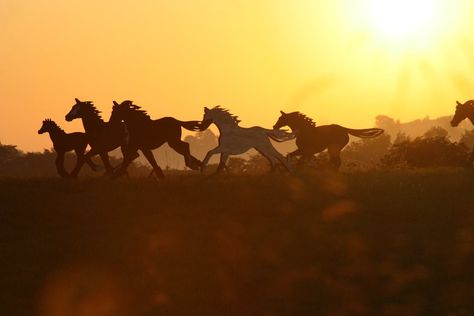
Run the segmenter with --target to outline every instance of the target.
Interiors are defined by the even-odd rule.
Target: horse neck
[[[104,126],[104,122],[98,115],[90,113],[92,114],[82,117],[83,127],[84,125],[84,130],[88,133],[93,132]]]
[[[474,125],[474,107],[471,107],[468,112],[467,114],[467,118],[470,120],[473,125]]]
[[[295,120],[288,122],[288,126],[290,127],[292,131],[300,131],[309,130],[315,127],[308,122],[307,122],[301,119],[302,120]]]
[[[48,132],[53,143],[57,141],[62,138],[62,137],[67,134],[58,126],[56,126],[49,129]]]
[[[152,122],[151,118],[142,114],[143,113],[135,113],[133,112],[128,115],[124,117],[123,121],[124,121],[127,127],[127,129],[132,130],[136,130],[141,128],[151,122]]]
[[[214,124],[216,125],[220,133],[232,130],[234,130],[239,127],[238,124],[232,121],[228,120],[220,119],[216,119],[218,120],[213,119]]]

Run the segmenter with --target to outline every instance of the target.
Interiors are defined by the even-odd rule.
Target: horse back
[[[75,149],[85,148],[87,146],[88,142],[88,138],[86,134],[81,132],[74,132],[72,133],[64,134],[61,138],[53,143],[53,146],[56,151],[67,152],[67,151],[71,151]]]
[[[339,125],[335,124],[327,125],[316,126],[309,129],[302,130],[297,133],[296,143],[299,148],[303,147],[307,147],[316,148],[319,150],[323,150],[331,145],[338,145],[343,147],[347,144],[349,140],[349,136],[345,128]]]

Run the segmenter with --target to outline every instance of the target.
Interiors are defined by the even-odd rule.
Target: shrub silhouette
[[[474,149],[474,129],[472,130],[466,130],[461,136],[460,143],[462,143],[470,149]]]
[[[438,127],[434,127],[427,131],[422,137],[418,137],[413,140],[403,135],[398,135],[389,151],[382,159],[382,164],[388,167],[437,167],[442,166],[457,167],[466,166],[469,155],[469,150],[465,144],[450,141],[444,129]]]
[[[424,133],[423,137],[428,138],[448,138],[448,131],[442,127],[436,126],[429,129],[429,130]]]
[[[392,144],[390,135],[386,134],[383,134],[375,138],[370,138],[358,140],[350,143],[342,153],[343,159],[345,162],[346,167],[358,169],[368,169],[377,167],[381,160],[388,152]]]

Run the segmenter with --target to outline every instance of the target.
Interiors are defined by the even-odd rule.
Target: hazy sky
[[[51,117],[67,131],[83,130],[80,122],[67,123],[63,119],[76,98],[93,101],[108,119],[113,100],[131,99],[148,110],[152,117],[173,116],[183,120],[202,119],[203,106],[222,105],[241,117],[243,126],[260,125],[271,128],[281,110],[299,110],[313,117],[319,124],[336,123],[357,128],[373,126],[376,114],[384,114],[404,120],[427,116],[452,115],[455,99],[464,100],[474,98],[474,47],[472,5],[469,0],[412,0],[407,3],[419,3],[410,16],[396,16],[390,0],[353,0],[131,0],[0,0],[0,142],[7,144],[17,144],[22,150],[38,150],[51,147],[48,136],[35,134],[44,118]]]

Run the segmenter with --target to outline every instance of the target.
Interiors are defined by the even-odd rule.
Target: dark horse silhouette
[[[473,125],[474,125],[474,100],[469,100],[463,104],[458,101],[455,102],[457,103],[455,113],[452,120],[451,121],[451,126],[456,127],[458,126],[460,122],[467,118],[470,120]],[[474,149],[473,149],[470,155],[468,162],[468,167],[472,167],[474,160]]]
[[[55,122],[50,119],[45,119],[42,124],[41,128],[38,130],[38,134],[49,133],[50,138],[53,143],[53,147],[57,154],[55,165],[59,175],[62,177],[69,177],[69,176],[64,167],[64,159],[65,153],[74,150],[77,158],[76,165],[72,173],[77,173],[79,171],[80,167],[84,161],[90,166],[92,170],[97,171],[98,169],[96,165],[91,161],[89,157],[85,157],[84,153],[88,144],[87,134],[78,132],[71,133],[67,133],[58,126]]]
[[[114,175],[117,176],[124,172],[130,163],[136,158],[132,154],[140,150],[144,155],[153,168],[155,173],[159,178],[164,176],[161,168],[157,164],[152,151],[166,143],[177,152],[184,156],[186,166],[194,170],[200,169],[201,162],[190,154],[189,144],[181,140],[181,127],[191,131],[199,131],[201,122],[197,121],[191,121],[183,122],[171,117],[165,117],[160,119],[154,120],[139,106],[135,105],[132,101],[126,100],[119,105],[115,100],[110,121],[111,123],[118,124],[123,121],[129,132],[128,147],[128,151],[124,153],[124,161],[120,167]]]
[[[381,135],[384,131],[378,128],[360,129],[350,129],[334,124],[330,125],[316,126],[316,123],[310,118],[299,112],[286,113],[280,111],[281,115],[274,126],[274,129],[279,129],[285,126],[289,126],[296,136],[296,141],[297,149],[287,155],[288,159],[295,156],[301,156],[301,163],[310,158],[315,154],[327,149],[331,162],[337,170],[341,166],[340,152],[349,143],[349,134],[361,138],[371,138]]]
[[[75,119],[82,119],[83,125],[88,138],[91,149],[86,155],[86,158],[90,158],[98,154],[102,160],[107,174],[112,174],[114,169],[110,163],[108,153],[116,148],[121,147],[123,154],[125,150],[128,134],[126,127],[122,122],[105,122],[100,115],[100,111],[95,107],[91,101],[87,101],[83,102],[76,98],[76,104],[72,106],[71,110],[65,117],[67,121],[71,121]],[[82,165],[80,162],[77,169],[71,173],[71,177],[76,177]],[[137,153],[130,152],[128,155],[138,157]]]

